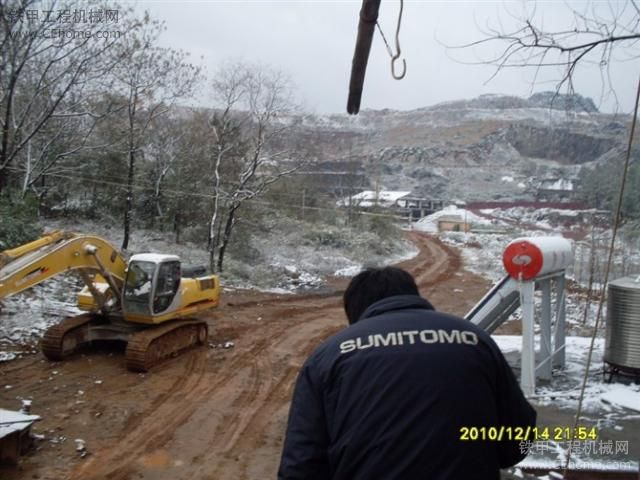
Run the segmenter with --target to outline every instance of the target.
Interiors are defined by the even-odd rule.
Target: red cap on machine
[[[535,278],[542,269],[544,261],[542,252],[540,248],[534,244],[525,240],[511,242],[506,248],[503,254],[503,265],[508,274],[513,278],[519,280],[529,280]]]

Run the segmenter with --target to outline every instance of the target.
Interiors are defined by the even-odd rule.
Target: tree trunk
[[[219,222],[217,221],[218,215],[218,211],[217,194],[214,203],[213,212],[209,223],[208,240],[209,262],[209,266],[212,272],[216,273],[216,251],[218,235],[216,233],[216,228]]]
[[[235,213],[239,205],[235,205],[230,208],[225,225],[224,232],[221,243],[219,248],[218,257],[217,267],[219,272],[222,272],[223,268],[223,262],[227,247],[230,241],[233,228],[235,224]]]
[[[220,271],[222,270],[216,270],[216,264],[215,260],[216,254],[216,249],[219,242],[220,234],[220,222],[218,222],[218,216],[220,207],[219,203],[220,183],[220,165],[224,151],[223,147],[219,145],[218,149],[214,171],[215,176],[213,210],[209,226],[209,231],[208,246],[210,255],[209,260],[210,268],[212,272]]]
[[[138,92],[135,87],[130,91],[128,111],[128,163],[127,192],[124,216],[124,227],[122,249],[125,250],[128,248],[131,222],[131,214],[133,207],[133,189],[135,162],[135,150],[136,146],[135,135],[135,122],[138,98]]]
[[[180,243],[181,227],[181,222],[179,209],[174,212],[173,224],[173,228],[175,235],[175,243],[178,244]]]
[[[98,196],[97,185],[98,185],[95,181],[92,186],[91,197],[91,206],[88,213],[88,218],[92,220],[96,218],[96,210],[98,207]]]
[[[26,165],[24,177],[23,179],[21,195],[23,200],[26,196],[31,181],[32,165],[32,143],[30,140],[27,142],[26,159]]]
[[[162,184],[165,177],[169,170],[169,166],[165,166],[167,167],[162,168],[160,173],[157,179],[155,184],[154,195],[154,201],[156,214],[152,218],[152,225],[154,225],[156,217],[157,217],[159,224],[160,230],[163,231],[164,223],[163,219],[164,215],[161,202],[162,194]]]
[[[10,167],[8,160],[8,152],[9,144],[10,128],[12,113],[12,103],[14,90],[16,81],[14,75],[12,77],[7,90],[7,100],[4,118],[4,123],[2,129],[2,140],[0,144],[0,194],[8,185],[8,177],[9,173],[6,167]]]
[[[7,180],[7,170],[5,169],[0,169],[0,194],[1,194],[3,190],[4,190],[8,183]]]
[[[127,193],[124,217],[124,233],[122,245],[121,249],[126,250],[128,247],[130,234],[131,218],[131,214],[133,207],[133,186],[135,162],[135,154],[133,148],[130,148],[129,153],[129,161],[127,183]]]

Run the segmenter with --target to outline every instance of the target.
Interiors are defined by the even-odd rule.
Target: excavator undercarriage
[[[208,327],[205,321],[194,319],[183,319],[171,321],[159,326],[151,327],[132,324],[116,317],[108,318],[99,314],[87,313],[67,318],[47,330],[41,341],[42,352],[49,360],[60,361],[81,348],[100,341],[119,341],[126,342],[126,364],[129,371],[144,372],[165,360],[173,357],[187,349],[206,344],[208,336]]]

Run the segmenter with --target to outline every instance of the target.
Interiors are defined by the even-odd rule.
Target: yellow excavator
[[[195,313],[218,307],[220,295],[220,284],[217,275],[207,275],[203,266],[190,269],[182,267],[178,256],[152,253],[134,254],[127,262],[121,253],[100,237],[60,231],[55,231],[27,244],[0,253],[0,299],[18,293],[60,273],[72,270],[79,274],[85,285],[78,295],[78,307],[86,313],[67,318],[47,330],[41,342],[42,353],[50,360],[61,360],[84,345],[103,340],[126,341],[126,365],[129,370],[142,372],[188,348],[206,343],[208,335],[207,322],[192,317]]]

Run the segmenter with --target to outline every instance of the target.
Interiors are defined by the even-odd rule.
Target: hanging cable
[[[189,197],[209,199],[215,198],[214,194],[201,193],[172,189],[163,189],[163,193],[172,198]],[[81,182],[124,188],[128,187],[127,183],[102,180],[92,177],[81,177],[76,175],[73,179]],[[351,213],[355,215],[364,216],[394,219],[400,221],[406,221],[406,217],[395,214],[381,213],[355,210]],[[249,198],[242,201],[251,204],[277,208],[283,208],[281,204],[255,198]],[[309,210],[331,212],[335,212],[337,208],[321,207],[307,205],[303,208]],[[146,186],[134,184],[133,189],[137,191],[153,191],[154,187],[151,185]],[[46,177],[60,178],[69,180],[69,176],[64,174],[48,173]],[[7,169],[17,171],[16,167],[7,167]],[[297,196],[293,194],[283,194],[279,196]],[[332,197],[323,196],[333,201],[336,200]]]
[[[605,288],[608,283],[615,246],[615,241],[620,224],[620,220],[625,187],[630,163],[631,153],[637,120],[639,103],[640,103],[640,78],[639,78],[636,95],[634,111],[631,126],[622,177],[612,231],[612,235],[608,255],[603,283],[603,288],[600,297],[596,318],[587,359],[585,372],[581,388],[573,429],[576,432],[580,420],[586,386],[588,379],[594,346],[597,333],[603,310]],[[566,478],[570,463],[572,451],[573,442],[569,442],[567,453],[566,461],[563,472],[563,477]]]

